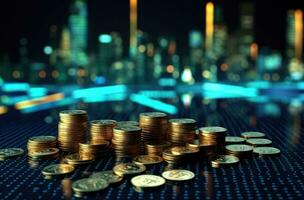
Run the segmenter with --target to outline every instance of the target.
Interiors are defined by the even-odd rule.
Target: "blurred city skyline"
[[[0,57],[8,54],[11,62],[19,62],[19,42],[21,38],[26,38],[28,42],[28,56],[34,59],[43,56],[43,48],[50,44],[50,36],[49,31],[51,26],[54,26],[61,31],[63,27],[68,25],[68,19],[72,0],[37,1],[36,0],[26,1],[19,1],[13,0],[6,2],[0,9],[2,31],[0,33],[1,42]],[[198,30],[204,33],[205,25],[205,6],[207,1],[198,0],[186,1],[178,1],[173,3],[170,1],[150,0],[146,1],[138,0],[138,29],[148,33],[152,41],[156,42],[159,37],[164,35],[173,36],[177,42],[177,51],[183,53],[188,45],[188,35],[191,30]],[[239,4],[245,2],[251,2],[254,6],[254,41],[261,46],[265,46],[271,49],[283,52],[286,47],[286,16],[289,9],[304,9],[304,1],[290,1],[276,2],[275,5],[271,2],[258,0],[259,1],[231,0],[229,1],[220,0],[212,2],[223,7],[223,22],[228,28],[228,33],[233,33],[238,29],[240,22]],[[88,52],[93,52],[98,50],[98,36],[103,33],[109,33],[114,31],[120,34],[123,40],[124,56],[127,56],[129,41],[129,1],[107,1],[87,0],[88,18]]]

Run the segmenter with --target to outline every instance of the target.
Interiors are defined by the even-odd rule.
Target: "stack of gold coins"
[[[38,157],[45,158],[52,158],[57,156],[59,151],[55,148],[57,144],[57,142],[56,137],[52,136],[35,136],[30,138],[29,139],[27,145],[28,151],[28,155],[33,158],[40,158]]]
[[[217,152],[220,153],[224,152],[225,150],[225,139],[227,131],[227,129],[222,127],[203,127],[199,129],[199,139],[201,144],[213,144],[217,146]]]
[[[164,141],[162,142],[149,142],[145,143],[145,150],[146,154],[150,155],[154,155],[161,156],[163,152],[163,150],[171,146],[170,142],[166,142]]]
[[[142,113],[140,114],[139,125],[142,129],[142,131],[141,138],[142,142],[158,142],[163,141],[166,137],[167,127],[167,123],[168,121],[167,116],[165,113],[157,112],[148,112],[146,113]]]
[[[105,141],[111,141],[111,140],[113,136],[113,129],[116,125],[116,121],[114,120],[93,120],[95,121],[91,121],[90,134],[90,143],[93,144],[97,144],[102,143]]]
[[[252,146],[244,144],[231,144],[233,145],[228,145],[225,147],[226,149],[227,154],[236,156],[240,158],[248,158],[252,156],[253,148]]]
[[[68,110],[64,111],[61,111],[59,115],[60,119],[58,127],[58,141],[60,149],[64,151],[75,152],[77,152],[79,148],[79,143],[84,143],[86,139],[86,133],[88,117],[87,112],[82,110]]]
[[[169,120],[168,133],[168,141],[172,143],[172,145],[185,145],[185,144],[193,141],[195,137],[196,121],[193,119],[182,118],[180,119],[173,119]]]
[[[199,153],[200,155],[205,157],[206,156],[214,156],[217,152],[216,153],[217,147],[216,149],[216,144],[208,143],[203,143],[205,144],[200,143],[199,139],[195,139],[193,142],[189,143],[188,143],[185,145],[189,148],[196,148],[194,149],[198,148],[200,152]]]
[[[97,144],[79,143],[79,154],[84,158],[91,158],[93,157],[95,159],[104,156],[108,152],[109,146],[109,141],[104,141]]]
[[[115,152],[115,154],[117,158],[126,157],[131,157],[136,156],[140,154],[140,143],[141,129],[140,127],[132,126],[118,126],[114,128],[114,129],[112,141],[112,146]]]

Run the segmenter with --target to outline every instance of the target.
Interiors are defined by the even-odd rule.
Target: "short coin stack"
[[[100,142],[97,144],[79,143],[79,154],[84,158],[98,158],[103,156],[108,152],[109,146],[110,143],[107,141],[102,141],[104,142]]]
[[[115,152],[115,154],[117,158],[126,157],[131,157],[136,156],[140,154],[140,144],[141,128],[134,126],[118,126],[114,128],[114,129],[112,141],[112,146]]]
[[[149,142],[145,143],[145,153],[149,155],[156,155],[161,156],[164,150],[165,149],[171,146],[172,145],[168,142],[164,142],[164,141],[162,142]]]
[[[93,144],[99,144],[104,142],[105,141],[111,141],[111,140],[113,136],[113,130],[116,125],[117,124],[115,120],[93,120],[95,121],[91,121],[90,132],[90,143]]]
[[[58,155],[59,151],[56,147],[57,143],[56,137],[52,136],[36,136],[29,138],[27,145],[28,151],[28,156],[32,158],[33,159],[55,158]]]
[[[243,144],[234,144],[232,145],[228,145],[226,146],[226,150],[229,155],[231,155],[235,156],[239,158],[250,158],[252,156],[253,148],[252,146]]]
[[[198,148],[199,150],[199,154],[204,157],[207,156],[214,156],[216,153],[217,147],[216,149],[216,144],[208,143],[203,143],[203,144],[198,140],[200,139],[195,139],[194,141],[186,144],[187,147],[190,148],[194,148],[194,149]]]
[[[199,139],[201,144],[212,144],[216,145],[217,151],[219,153],[220,153],[224,152],[225,148],[225,138],[227,130],[226,128],[220,127],[203,127],[199,129]]]
[[[168,135],[168,141],[172,143],[172,145],[185,145],[185,144],[193,141],[195,137],[196,124],[196,120],[192,119],[182,118],[178,119],[173,119],[169,120]]]
[[[86,133],[88,117],[87,112],[82,110],[68,110],[64,111],[61,111],[59,115],[60,119],[58,127],[58,141],[60,149],[64,151],[75,152],[77,152],[79,148],[79,143],[84,143],[86,139]]]
[[[153,141],[154,142],[158,142],[163,141],[166,137],[167,128],[167,124],[168,120],[167,121],[167,116],[165,113],[157,112],[149,112],[147,113],[141,113],[140,115],[139,124],[142,129],[142,131],[141,138],[142,142],[149,142]]]

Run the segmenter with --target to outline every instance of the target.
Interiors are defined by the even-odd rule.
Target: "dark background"
[[[41,56],[43,47],[49,44],[49,27],[56,24],[60,30],[62,26],[67,24],[71,0],[12,0],[1,2],[0,11],[0,58],[5,54],[9,55],[12,61],[18,59],[18,51],[19,41],[22,36],[28,38],[29,56],[33,58]],[[177,1],[165,0],[139,0],[138,24],[140,29],[151,34],[151,39],[156,40],[158,36],[164,34],[173,35],[176,37],[178,48],[186,48],[189,30],[193,29],[204,30],[204,11],[207,1],[199,0],[181,0]],[[299,8],[304,9],[304,1],[297,0],[279,1],[272,1],[259,0],[254,1],[255,7],[255,40],[261,46],[268,46],[273,49],[284,50],[286,26],[286,13],[288,9],[292,9]],[[97,38],[100,33],[104,33],[112,31],[118,31],[123,37],[124,41],[124,45],[128,45],[129,23],[129,0],[88,0],[89,42],[89,51],[94,51],[97,46]],[[215,5],[218,3],[224,5],[224,17],[230,33],[236,29],[239,23],[239,4],[243,0],[220,0],[214,1]]]

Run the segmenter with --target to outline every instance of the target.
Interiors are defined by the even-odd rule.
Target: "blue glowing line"
[[[22,113],[30,113],[37,112],[43,110],[47,110],[53,108],[60,107],[76,103],[77,101],[76,99],[70,98],[65,98],[57,101],[45,103],[37,105],[36,105],[22,109],[21,110]]]
[[[170,104],[169,104],[156,100],[150,98],[140,94],[132,94],[130,97],[131,101],[135,102],[141,105],[152,108],[156,110],[162,111],[171,114],[176,114],[178,110],[177,109],[176,107]]]
[[[258,90],[255,88],[248,88],[240,86],[231,85],[218,83],[204,83],[202,86],[203,90],[203,94],[208,93],[209,93],[210,96],[210,92],[218,93],[223,95],[226,94],[233,95],[237,95],[241,97],[254,97],[258,95]]]
[[[169,90],[143,90],[139,91],[139,94],[141,94],[148,97],[153,98],[175,98],[177,95],[175,91]]]
[[[123,93],[127,91],[127,87],[124,85],[116,85],[112,86],[106,86],[89,88],[85,89],[81,89],[75,90],[72,94],[73,97],[76,98],[81,98],[94,97],[100,95],[106,95],[118,93]]]
[[[116,93],[118,94],[107,95],[91,97],[84,98],[83,101],[86,103],[104,102],[111,101],[121,101],[126,99],[126,94],[122,93]]]
[[[37,87],[33,88],[30,88],[28,91],[28,95],[31,97],[41,97],[46,95],[48,91],[47,88],[41,87]]]
[[[160,78],[158,82],[160,86],[175,86],[176,84],[176,80],[173,78]]]
[[[30,87],[31,86],[27,83],[4,83],[2,86],[2,91],[7,92],[12,92],[23,91],[27,91]]]

